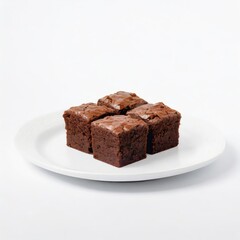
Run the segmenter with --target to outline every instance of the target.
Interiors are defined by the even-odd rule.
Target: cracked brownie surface
[[[98,105],[103,105],[111,108],[114,109],[117,114],[124,114],[129,110],[147,103],[148,102],[139,97],[134,93],[127,92],[123,91],[118,91],[117,93],[111,94],[99,99],[98,101]]]

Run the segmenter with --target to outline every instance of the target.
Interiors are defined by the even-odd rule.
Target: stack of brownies
[[[104,97],[98,100],[97,104],[93,103],[88,103],[68,109],[63,114],[67,136],[67,144],[68,146],[87,153],[93,153],[94,158],[102,161],[117,167],[121,167],[140,160],[146,158],[146,153],[153,154],[177,146],[179,141],[179,129],[181,114],[175,110],[170,108],[161,102],[154,104],[150,104],[138,96],[134,93],[120,91]]]

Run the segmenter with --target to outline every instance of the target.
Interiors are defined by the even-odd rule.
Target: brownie
[[[146,101],[139,97],[134,93],[131,93],[123,91],[118,91],[117,93],[111,94],[99,99],[98,101],[98,105],[104,105],[113,109],[114,109],[116,114],[125,114],[127,111],[139,106],[147,103]]]
[[[177,146],[179,142],[179,129],[181,114],[175,110],[167,106],[164,103],[160,102],[155,104],[149,104],[143,105],[132,110],[126,113],[128,114],[126,115],[136,118],[142,119],[148,124],[149,128],[147,147],[147,153],[153,154],[173,147]]]
[[[114,110],[105,106],[99,106],[94,103],[86,103],[76,107],[72,107],[64,112],[63,117],[65,121],[65,128],[67,131],[67,144],[68,146],[79,150],[88,153],[92,153],[91,132],[91,122],[98,119],[114,113]]]
[[[92,138],[93,156],[97,159],[117,167],[121,167],[140,160],[146,158],[147,136],[148,131],[148,127],[146,123],[140,119],[135,119],[128,116],[120,115],[116,115],[114,116],[108,116],[102,119],[92,122],[91,126],[92,128]]]

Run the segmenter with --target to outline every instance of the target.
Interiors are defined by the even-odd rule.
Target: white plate
[[[215,160],[217,156],[223,152],[225,145],[225,140],[218,131],[211,125],[201,120],[190,117],[182,117],[180,129],[180,142],[179,146],[153,155],[148,155],[146,159],[140,161],[121,168],[117,168],[97,160],[92,157],[92,155],[81,152],[66,146],[64,123],[61,113],[53,113],[33,120],[29,122],[21,128],[16,137],[16,145],[24,157],[38,166],[57,173],[80,178],[105,181],[137,181],[154,179],[177,175],[198,169],[209,164]]]

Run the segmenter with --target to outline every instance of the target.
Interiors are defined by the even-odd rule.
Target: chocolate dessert
[[[72,107],[64,112],[63,116],[65,121],[65,125],[67,137],[67,144],[68,146],[79,150],[88,153],[92,153],[91,132],[91,122],[98,119],[109,115],[113,115],[114,110],[105,106],[99,106],[94,103],[86,103],[88,104],[83,104],[79,106]]]
[[[179,129],[181,117],[180,113],[161,102],[154,104],[149,104],[134,93],[120,91],[99,99],[97,103],[89,103],[74,107],[72,107],[64,112],[63,116],[65,121],[65,125],[67,138],[67,145],[71,147],[87,153],[93,153],[93,157],[97,159],[117,167],[121,167],[140,160],[146,158],[146,153],[153,154],[169,149],[178,145],[179,141]]]
[[[143,121],[139,119],[135,119],[128,116],[118,115],[114,116],[109,116],[99,120],[94,121],[91,125],[92,129],[92,140],[93,156],[97,159],[117,167],[121,167],[140,160],[146,158],[147,136],[148,128],[147,124]]]
[[[147,103],[146,101],[139,97],[134,93],[131,93],[123,91],[120,91],[113,94],[111,94],[99,99],[97,104],[101,106],[103,106],[103,105],[111,108],[114,109],[116,114],[125,114],[127,111],[139,106]]]
[[[181,114],[175,110],[170,108],[161,102],[154,104],[146,104],[138,107],[132,110],[127,112],[127,115],[135,118],[144,120],[148,124],[149,128],[148,138],[147,145],[147,153],[153,154],[173,147],[177,146],[179,141],[179,129]]]

